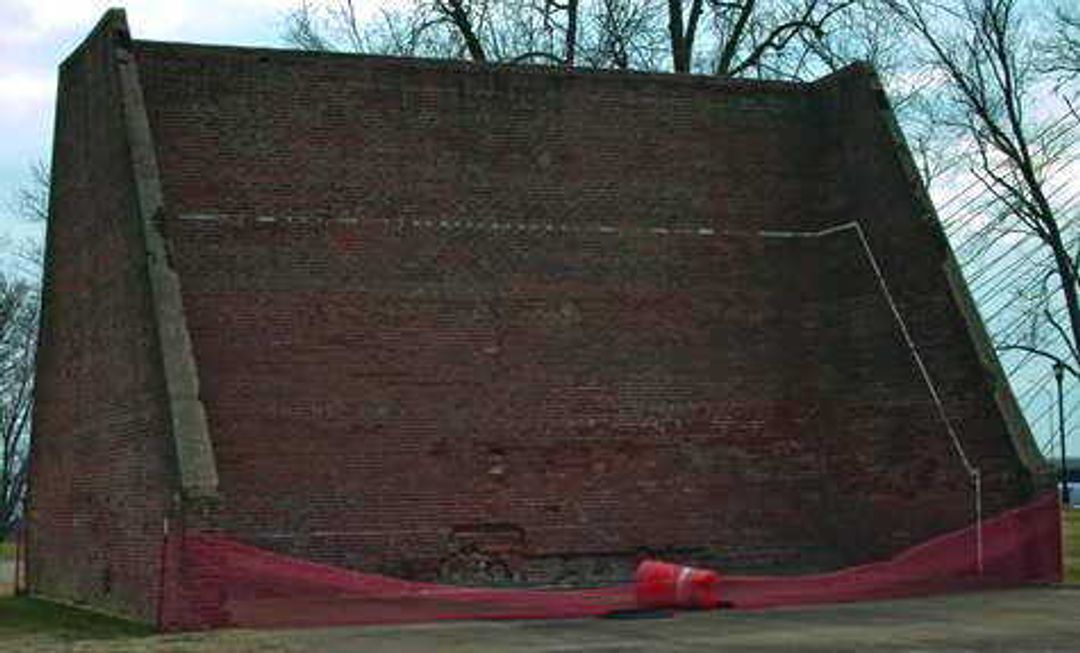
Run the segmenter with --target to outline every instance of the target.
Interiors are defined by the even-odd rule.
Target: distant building
[[[726,568],[827,568],[873,560],[1015,506],[1051,486],[872,71],[858,65],[811,84],[720,80],[691,76],[606,73],[132,41],[121,11],[111,11],[61,67],[32,459],[28,575],[31,591],[154,622],[209,579],[186,576],[185,536],[206,531],[296,557],[407,578],[476,584],[499,582],[593,584],[623,579],[642,552]]]

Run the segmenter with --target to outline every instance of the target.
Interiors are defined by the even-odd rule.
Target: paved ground
[[[546,653],[581,651],[588,653],[738,651],[777,653],[789,651],[917,651],[921,653],[970,651],[1033,652],[1080,651],[1080,587],[1056,587],[1004,591],[909,600],[755,612],[682,613],[665,619],[601,619],[570,621],[454,622],[417,626],[316,629],[284,631],[226,631],[166,636],[120,633],[86,635],[87,629],[54,627],[7,631],[0,623],[0,651],[35,653],[62,651],[117,653],[153,652],[186,653],[276,653],[312,651],[323,653],[370,652],[395,653],[438,651],[479,653],[499,651]],[[0,597],[0,622],[4,614],[4,599]]]
[[[1026,589],[1025,590],[944,597],[927,600],[867,603],[811,609],[683,614],[667,619],[555,621],[499,623],[462,623],[400,628],[350,628],[254,634],[258,639],[246,639],[249,634],[236,632],[223,635],[219,642],[203,641],[212,647],[189,649],[195,651],[215,651],[250,645],[252,650],[347,652],[362,651],[397,653],[412,651],[521,651],[550,653],[568,651],[599,653],[659,651],[692,652],[724,650],[770,653],[785,651],[1080,651],[1080,589]]]

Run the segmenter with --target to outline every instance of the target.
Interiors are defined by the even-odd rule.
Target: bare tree
[[[581,34],[581,0],[529,0],[510,2],[504,1],[500,3],[499,14],[491,23],[491,38],[500,42],[503,55],[499,59],[515,63],[534,61],[570,67],[576,65],[579,54]]]
[[[290,11],[286,18],[284,27],[283,38],[286,42],[300,49],[314,51],[329,51],[335,49],[334,45],[323,35],[318,14],[318,10],[309,0],[303,0],[299,5]]]
[[[442,7],[450,7],[425,0],[417,0],[391,8],[385,8],[366,18],[358,13],[356,4],[351,0],[302,1],[286,15],[283,37],[287,43],[301,49],[315,51],[334,51],[409,56],[423,56],[443,58],[462,58],[468,55],[468,48]],[[472,32],[471,9],[467,11],[464,5],[460,5]],[[480,55],[486,59],[483,45],[479,45]]]
[[[652,70],[661,69],[669,46],[663,30],[665,7],[656,0],[600,0],[587,6],[587,27],[582,35],[585,64],[597,68]]]
[[[1075,80],[1080,77],[1080,10],[1074,6],[1057,8],[1054,15],[1054,26],[1053,33],[1047,44],[1047,49],[1043,58],[1043,68],[1046,72],[1057,75],[1066,80]]]
[[[1062,121],[1033,115],[1036,101],[1045,107],[1047,94],[1054,90],[1038,83],[1034,42],[1028,35],[1015,0],[960,0],[950,3],[933,4],[912,0],[889,0],[889,6],[917,38],[929,64],[941,78],[937,88],[943,124],[953,129],[956,143],[966,143],[971,172],[992,201],[982,211],[989,232],[1008,235],[1025,234],[1033,236],[1048,255],[1050,266],[1034,284],[1039,303],[1038,317],[1054,337],[1050,340],[1011,333],[997,343],[1002,351],[1020,351],[1059,362],[1080,379],[1080,303],[1078,299],[1077,274],[1080,252],[1065,232],[1067,225],[1049,187],[1049,173],[1064,152],[1057,141]],[[1055,299],[1060,301],[1064,315],[1061,319],[1051,306]],[[1038,269],[1027,260],[1028,271]]]
[[[28,472],[28,444],[33,396],[39,308],[40,245],[22,246],[16,253],[17,258],[27,264],[22,271],[0,272],[0,540],[4,537],[21,517]],[[45,164],[37,163],[31,167],[29,183],[18,189],[10,208],[15,218],[27,221],[42,221],[47,217],[49,173]]]
[[[488,8],[487,0],[481,0],[475,4],[466,0],[433,0],[433,6],[435,14],[440,15],[454,27],[462,40],[471,60],[480,63],[487,61],[487,56],[479,35],[480,30],[484,27],[485,14]]]
[[[672,67],[675,72],[690,72],[698,28],[705,5],[704,0],[691,0],[684,17],[684,0],[668,0],[668,26],[672,63]],[[749,0],[744,5],[752,5],[753,1]]]
[[[712,73],[721,77],[739,77],[755,71],[760,76],[801,77],[811,63],[819,59],[826,64],[835,63],[835,56],[831,56],[826,45],[827,28],[840,15],[857,4],[854,0],[804,0],[776,2],[767,2],[763,0],[745,0],[741,2],[713,2],[713,36],[715,54],[712,64]]]
[[[0,540],[8,533],[20,517],[25,496],[28,467],[28,441],[34,389],[34,370],[39,300],[37,288],[30,282],[0,274]]]
[[[331,0],[317,4],[305,0],[290,14],[284,34],[285,41],[302,49],[326,49],[467,58],[477,62],[534,62],[573,67],[581,62],[598,67],[708,73],[727,78],[746,75],[798,77],[814,63],[827,66],[836,57],[828,58],[825,41],[830,23],[861,0],[743,0],[735,3],[718,0],[481,0],[418,0],[399,13],[383,13],[381,21],[365,20],[359,17],[351,0]],[[454,51],[430,48],[435,42],[424,36],[436,31],[460,46]],[[665,41],[669,62],[657,56],[659,41]]]
[[[29,174],[29,182],[16,190],[14,210],[16,217],[29,221],[43,221],[47,218],[49,185],[49,168],[43,161],[37,161],[30,165]]]

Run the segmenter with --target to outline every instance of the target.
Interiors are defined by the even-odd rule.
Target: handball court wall
[[[132,41],[120,11],[111,11],[61,68],[32,467],[28,575],[31,592],[154,621],[164,598],[186,600],[183,533],[222,536],[278,554],[411,580],[464,584],[593,585],[627,580],[642,554],[728,569],[828,570],[873,561],[974,522],[974,489],[860,243],[850,231],[816,238],[776,238],[761,232],[814,232],[851,221],[860,223],[966,454],[981,473],[984,515],[1023,506],[1047,480],[872,71],[858,65],[811,84],[729,81],[690,76],[600,73]]]

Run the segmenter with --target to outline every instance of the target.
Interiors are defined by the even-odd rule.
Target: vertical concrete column
[[[167,390],[172,432],[181,489],[185,498],[208,498],[216,496],[218,481],[212,443],[203,406],[199,396],[199,379],[184,311],[179,277],[170,264],[166,245],[158,225],[164,206],[158,166],[135,59],[130,49],[130,38],[123,12],[115,9],[111,32],[114,36],[121,95],[146,255],[157,332]]]

